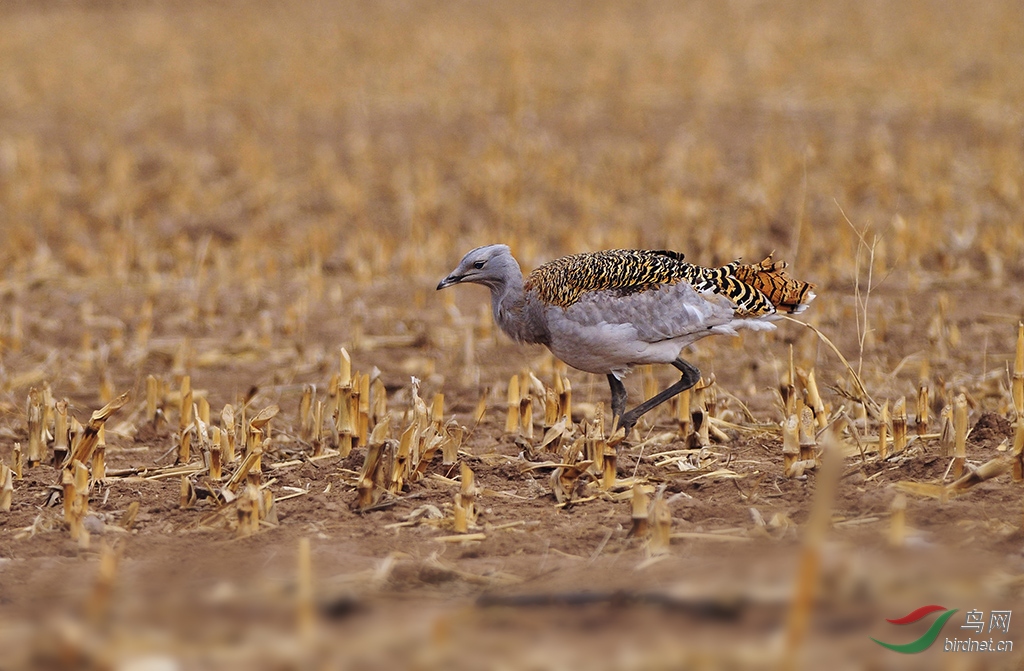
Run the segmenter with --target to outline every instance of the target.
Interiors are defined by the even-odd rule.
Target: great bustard
[[[507,245],[497,244],[471,249],[453,271],[437,285],[438,290],[467,281],[490,288],[494,318],[500,329],[517,342],[545,344],[556,357],[576,369],[606,375],[611,389],[611,407],[618,424],[628,433],[640,416],[700,381],[699,369],[679,357],[683,348],[704,337],[716,334],[737,334],[736,329],[771,330],[780,312],[800,314],[814,298],[813,285],[790,278],[784,271],[785,264],[768,258],[758,264],[731,263],[714,269],[685,262],[682,253],[659,250],[611,250],[571,255],[550,261],[533,270],[525,279]],[[627,394],[621,378],[636,364],[670,363],[683,374],[679,381],[627,412]]]

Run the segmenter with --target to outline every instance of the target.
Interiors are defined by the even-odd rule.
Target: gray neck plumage
[[[492,310],[495,322],[504,333],[517,342],[546,344],[549,339],[543,316],[543,305],[537,297],[524,291],[522,272],[516,272],[499,285],[491,286]]]

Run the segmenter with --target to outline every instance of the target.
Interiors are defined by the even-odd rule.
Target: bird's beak
[[[458,275],[453,273],[440,281],[436,288],[438,290],[457,284],[462,280],[464,276]]]

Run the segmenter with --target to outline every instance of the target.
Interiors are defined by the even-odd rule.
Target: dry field
[[[0,668],[147,669],[379,668],[468,669],[1024,668],[1024,483],[1019,482],[1024,370],[1017,330],[1024,308],[1024,7],[1019,1],[551,3],[417,2],[7,2],[0,4],[0,513]],[[482,288],[433,289],[469,247],[503,241],[527,268],[563,253],[614,247],[671,248],[704,265],[776,253],[819,294],[802,324],[782,322],[777,332],[701,341],[688,356],[705,373],[705,390],[647,416],[615,453],[599,430],[608,392],[604,379],[559,367],[544,350],[516,347],[494,330]],[[944,652],[944,637],[963,638],[968,611],[1017,610],[1007,632],[976,635],[1014,641],[1013,653]],[[927,621],[900,628],[884,622],[931,603],[959,610],[930,650],[906,657],[869,640],[905,643],[925,633]],[[672,380],[670,367],[634,373],[627,384],[634,399]]]

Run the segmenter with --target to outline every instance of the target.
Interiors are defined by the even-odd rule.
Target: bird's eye
[[[476,269],[482,269],[486,263],[482,260],[481,260],[474,263],[473,266]]]

